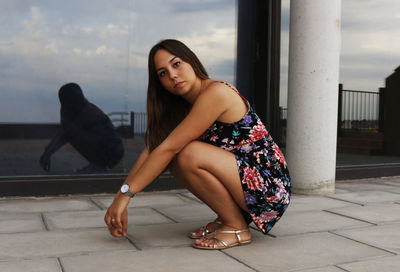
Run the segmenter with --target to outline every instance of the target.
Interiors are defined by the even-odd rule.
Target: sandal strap
[[[211,222],[206,225],[199,228],[198,231],[194,231],[189,234],[192,236],[198,235],[198,232],[200,232],[200,237],[204,237],[212,232],[207,228],[209,224],[213,224],[214,223],[219,225],[223,225],[223,222],[217,218],[212,222]]]
[[[209,224],[215,223],[219,225],[222,225],[223,224],[222,221],[220,221],[216,219],[216,220],[213,221],[213,222],[206,224],[208,225],[203,226],[200,228],[201,234],[202,236],[206,236],[207,234],[211,233],[210,229],[209,231],[207,227]]]
[[[250,231],[249,228],[245,228],[247,229],[235,230],[216,230],[214,233],[214,237],[211,239],[215,239],[215,240],[220,242],[226,246],[227,246],[225,242],[221,240],[216,238],[217,234],[235,234],[239,244],[242,244],[242,239],[239,233],[245,232],[249,232]]]
[[[211,237],[213,238],[209,238],[207,239],[212,241],[212,248],[215,249],[221,249],[228,248],[229,246],[226,242],[215,237]],[[216,248],[218,247],[218,243],[220,243],[224,246],[222,247]]]

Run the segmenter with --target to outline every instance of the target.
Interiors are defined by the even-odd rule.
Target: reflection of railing
[[[147,113],[143,112],[112,112],[108,114],[108,115],[119,133],[124,137],[131,138],[137,135],[144,135],[147,127]]]
[[[131,112],[131,125],[133,129],[134,133],[134,135],[144,135],[146,131],[147,125],[147,113],[143,112]]]
[[[112,112],[108,114],[108,115],[113,123],[115,127],[122,126],[126,125],[129,120],[127,118],[129,114],[128,112]],[[114,117],[115,116],[117,117]]]

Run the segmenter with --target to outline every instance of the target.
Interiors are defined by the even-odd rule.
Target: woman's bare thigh
[[[244,197],[239,173],[235,155],[230,152],[206,143],[198,141],[194,141],[187,145],[177,156],[174,162],[174,171],[178,171],[185,175],[185,171],[192,171],[198,169],[206,170],[219,180],[225,187],[228,190],[239,207],[248,212]]]

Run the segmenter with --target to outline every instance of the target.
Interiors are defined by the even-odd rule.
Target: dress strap
[[[221,83],[229,87],[237,93],[246,103],[249,107],[250,109],[250,104],[248,100],[232,85],[230,83],[223,81],[215,81],[213,82]]]

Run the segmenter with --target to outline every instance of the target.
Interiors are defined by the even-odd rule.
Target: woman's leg
[[[171,172],[177,180],[178,180],[195,195],[209,206],[213,211],[217,213],[224,225],[218,230],[246,229],[247,225],[241,213],[241,209],[247,211],[235,157],[232,153],[206,143],[195,141],[186,146],[176,157],[171,166]],[[217,238],[225,241],[232,242],[237,241],[235,235],[221,234]],[[243,239],[250,239],[250,232],[241,233]],[[207,244],[211,244],[206,240],[200,243]]]

